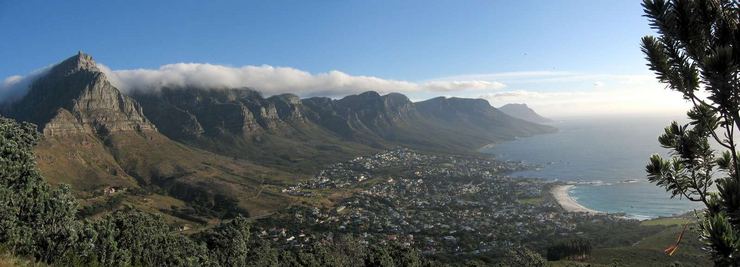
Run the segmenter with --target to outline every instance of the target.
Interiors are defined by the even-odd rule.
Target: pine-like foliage
[[[665,159],[658,155],[653,155],[646,168],[649,180],[664,188],[676,196],[703,203],[707,208],[700,220],[702,235],[716,264],[720,266],[740,266],[740,177],[737,147],[735,135],[740,128],[740,93],[738,68],[740,59],[738,27],[740,23],[740,0],[645,0],[643,4],[645,15],[650,20],[650,26],[658,32],[659,37],[647,36],[642,38],[642,50],[646,56],[650,69],[654,71],[659,81],[666,84],[669,89],[682,93],[684,98],[692,103],[693,107],[688,113],[690,122],[684,125],[674,122],[665,129],[665,133],[659,137],[660,144],[671,151],[671,159]],[[710,145],[710,138],[720,144],[723,151],[719,154]],[[714,184],[717,192],[711,190]]]

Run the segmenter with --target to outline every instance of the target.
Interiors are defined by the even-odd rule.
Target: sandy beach
[[[601,212],[591,209],[585,207],[578,203],[570,196],[568,192],[575,185],[559,185],[552,188],[550,192],[562,208],[570,212],[583,212],[587,213],[596,214],[601,213]]]

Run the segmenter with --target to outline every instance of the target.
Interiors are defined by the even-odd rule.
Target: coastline
[[[560,206],[565,210],[569,212],[575,212],[593,214],[600,214],[603,213],[586,207],[580,204],[576,201],[569,195],[569,190],[576,185],[557,185],[551,188],[550,192]]]

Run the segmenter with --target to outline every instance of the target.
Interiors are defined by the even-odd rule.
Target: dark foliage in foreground
[[[687,113],[691,123],[684,125],[674,122],[665,129],[665,133],[659,137],[660,145],[672,151],[671,159],[667,160],[654,154],[646,168],[650,180],[676,196],[703,203],[707,208],[700,220],[703,236],[716,264],[720,266],[740,266],[740,226],[740,164],[735,135],[740,128],[740,31],[740,0],[644,0],[643,7],[652,28],[658,31],[659,37],[647,36],[642,39],[642,50],[649,62],[648,66],[654,71],[659,81],[666,84],[668,88],[681,93],[685,99],[693,103],[693,108]],[[718,157],[710,145],[709,139],[716,141],[724,151]],[[715,184],[718,192],[710,191]]]

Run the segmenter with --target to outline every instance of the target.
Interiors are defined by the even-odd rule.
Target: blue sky
[[[568,103],[545,103],[541,100],[558,96],[564,99],[580,96],[612,98],[620,93],[616,90],[661,87],[652,81],[639,48],[639,38],[651,33],[638,1],[304,1],[56,1],[2,0],[0,4],[0,31],[4,37],[0,45],[0,78],[26,74],[83,50],[113,71],[140,69],[159,70],[162,65],[180,63],[207,63],[231,67],[254,66],[284,67],[314,75],[325,74],[335,70],[352,77],[366,77],[420,84],[407,92],[414,99],[443,95],[487,98],[495,104],[511,101],[529,102],[544,109],[556,111]],[[468,84],[444,85],[445,90],[433,90],[430,81],[486,81],[489,85],[465,89]],[[614,112],[624,112],[643,104],[635,103],[614,106]],[[134,77],[136,73],[128,72],[122,79]],[[585,112],[575,107],[572,112]]]

